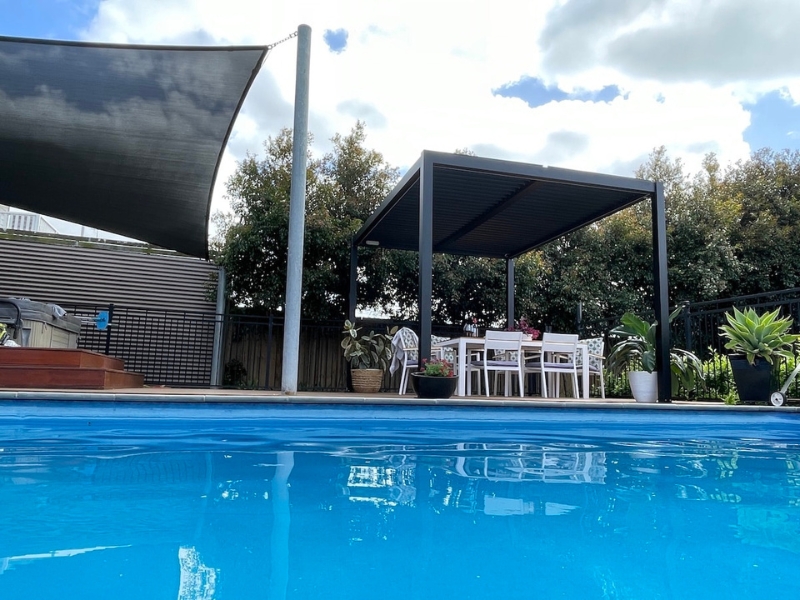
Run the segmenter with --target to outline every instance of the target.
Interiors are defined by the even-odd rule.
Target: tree
[[[366,138],[363,123],[358,122],[347,136],[333,136],[333,151],[318,160],[308,157],[306,215],[303,266],[302,316],[319,320],[344,317],[349,285],[350,238],[389,191],[397,178],[397,170],[389,166],[380,154],[363,146]],[[265,157],[262,161],[251,155],[239,164],[227,187],[234,219],[225,232],[216,260],[225,267],[228,274],[230,299],[239,307],[257,312],[277,312],[282,310],[285,298],[289,203],[291,182],[292,137],[290,130],[284,129],[274,139],[270,137],[264,145]]]
[[[737,294],[747,294],[800,286],[800,247],[797,242],[800,235],[800,152],[787,150],[775,152],[766,148],[754,153],[748,161],[741,161],[726,171],[722,184],[726,194],[738,210],[738,220],[731,234],[731,239],[742,266],[742,277],[732,282],[732,293]]]
[[[715,155],[711,153],[704,158],[703,168],[685,188],[683,192],[671,199],[667,206],[668,226],[668,258],[670,285],[670,299],[673,304],[683,301],[700,301],[714,299],[731,293],[731,284],[737,280],[741,270],[741,264],[732,240],[732,234],[737,225],[739,210],[735,204],[730,202],[718,178],[719,165]]]
[[[529,282],[517,284],[518,296],[522,290],[523,300],[517,304],[528,317],[559,330],[574,330],[577,304],[582,303],[583,322],[590,330],[601,331],[607,329],[608,321],[628,311],[644,314],[652,309],[653,295],[652,268],[652,219],[650,201],[645,201],[613,215],[595,224],[552,242],[535,253],[536,274]],[[647,161],[635,171],[637,177],[659,181],[664,184],[667,224],[669,295],[671,303],[712,299],[728,289],[739,273],[740,264],[729,235],[737,220],[737,207],[727,199],[718,177],[719,166],[713,154],[706,157],[703,172],[691,181],[684,173],[681,161],[670,159],[664,146],[653,150]]]
[[[706,155],[702,170],[692,178],[685,174],[680,160],[671,160],[664,147],[656,148],[635,175],[663,182],[665,190],[670,303],[713,299],[725,295],[759,292],[800,285],[800,247],[794,243],[800,232],[800,152],[763,150],[722,172],[715,155]],[[518,258],[516,262],[516,318],[525,315],[535,325],[565,331],[574,330],[578,302],[583,304],[583,323],[596,332],[607,329],[609,320],[629,311],[645,314],[653,307],[651,203],[643,202]],[[347,136],[334,135],[331,152],[318,159],[309,156],[308,171],[302,316],[317,319],[343,319],[348,295],[351,238],[397,182],[398,170],[387,164],[380,153],[367,148],[364,125],[358,122]],[[233,215],[214,215],[221,233],[213,245],[220,263],[227,267],[231,296],[237,306],[259,312],[279,312],[283,307],[286,276],[286,253],[291,172],[291,132],[285,129],[265,143],[265,158],[247,157],[227,183]],[[505,260],[445,255],[434,255],[432,313],[434,321],[460,324],[475,317],[484,326],[501,326],[505,320]],[[359,307],[376,308],[396,318],[411,319],[418,317],[418,257],[416,252],[363,248],[359,250]]]

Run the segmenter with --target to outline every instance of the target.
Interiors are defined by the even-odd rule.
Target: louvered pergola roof
[[[655,185],[652,181],[462,155],[426,151],[363,226],[356,236],[356,244],[415,251],[419,249],[420,188],[423,165],[428,161],[431,174],[433,252],[496,258],[514,258],[645,199],[654,193]]]

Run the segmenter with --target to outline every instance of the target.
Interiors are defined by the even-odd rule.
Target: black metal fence
[[[61,304],[68,313],[81,318],[82,324],[78,347],[106,354],[124,360],[126,370],[142,373],[146,385],[193,386],[206,387],[210,385],[215,319],[213,314],[148,309],[113,305]],[[109,313],[109,323],[105,330],[98,329],[95,318],[104,310]]]
[[[146,385],[160,385],[180,387],[212,387],[211,377],[215,318],[214,314],[165,311],[112,305],[62,304],[65,311],[83,320],[78,347],[123,359],[126,369],[143,374]],[[223,350],[221,363],[223,387],[270,390],[280,389],[284,330],[283,317],[225,314],[222,319],[223,335]],[[348,367],[342,356],[341,345],[343,322],[318,322],[304,321],[301,325],[298,389],[302,391],[345,391],[348,386]],[[383,320],[362,320],[358,324],[366,330],[384,331],[396,325],[416,325],[412,323]],[[459,327],[445,325],[434,327],[434,334],[450,337],[461,332]],[[391,391],[398,389],[399,373],[384,378],[384,389]],[[109,313],[109,325],[105,330],[97,329],[96,318],[103,310]]]
[[[724,356],[728,352],[724,347],[725,339],[720,336],[720,326],[727,323],[725,316],[735,307],[739,309],[752,308],[760,314],[767,311],[780,310],[780,316],[793,317],[793,333],[800,333],[800,287],[776,291],[693,303],[684,303],[681,311],[672,322],[670,330],[672,346],[691,351],[704,361],[707,383],[704,390],[698,390],[694,395],[699,398],[721,398],[731,393],[733,385]],[[615,340],[609,338],[609,332],[619,324],[619,316],[605,321],[577,324],[583,338],[595,335],[605,336],[607,350]],[[794,367],[793,361],[783,361],[778,367],[779,374],[777,384],[781,385]],[[626,382],[611,378],[610,387],[623,395],[629,394]],[[800,397],[800,377],[788,390],[789,395],[795,398]],[[652,313],[640,315],[646,319],[653,319]]]
[[[682,312],[672,324],[671,334],[676,345],[690,350],[702,358],[708,358],[712,350],[720,353],[724,353],[724,341],[719,335],[719,327],[726,323],[725,314],[732,311],[733,306],[739,309],[752,308],[759,313],[780,309],[781,316],[793,318],[794,333],[800,332],[800,288],[792,288],[779,291],[741,296],[711,301],[685,304]]]
[[[735,307],[739,309],[752,308],[759,314],[778,309],[781,317],[791,317],[793,321],[792,333],[800,333],[800,288],[791,288],[778,291],[741,296],[711,301],[684,304],[683,311],[672,323],[671,331],[672,341],[674,346],[690,350],[706,362],[706,389],[716,393],[710,394],[715,397],[726,395],[732,391],[733,383],[728,371],[726,361],[720,357],[728,352],[724,347],[725,339],[720,336],[720,326],[727,323],[725,315]],[[781,360],[776,367],[776,379],[774,386],[782,386],[789,374],[795,366],[794,361]],[[796,380],[788,390],[788,396],[795,398],[800,397],[800,380]]]

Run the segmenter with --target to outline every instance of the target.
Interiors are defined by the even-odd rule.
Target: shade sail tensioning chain
[[[268,53],[276,46],[298,36],[298,31],[295,31],[286,37],[266,46]]]

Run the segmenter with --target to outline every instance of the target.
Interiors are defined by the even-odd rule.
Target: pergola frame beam
[[[357,265],[357,245],[368,245],[409,250],[408,235],[416,235],[419,266],[419,358],[429,360],[431,351],[433,252],[445,252],[458,255],[486,256],[506,259],[507,324],[512,327],[514,320],[515,258],[575,230],[579,229],[643,200],[650,199],[652,204],[654,310],[658,321],[656,352],[659,402],[668,402],[672,393],[669,358],[668,288],[666,242],[666,217],[663,185],[652,181],[489,159],[471,156],[425,151],[354,237],[351,262],[350,316],[355,317]],[[484,174],[493,178],[504,177],[531,180],[523,188],[506,198],[492,197],[488,209],[473,203],[467,223],[437,242],[434,220],[435,194],[434,180],[439,172],[465,171],[471,178]],[[532,223],[532,234],[522,243],[509,234],[501,253],[497,247],[488,254],[479,254],[463,240],[469,233],[520,202],[531,199],[530,191],[545,183],[555,184],[559,192],[549,199],[536,197],[537,209],[559,216],[571,215],[561,227],[538,233]],[[387,236],[387,232],[396,226],[408,227],[410,220],[407,203],[418,201],[418,220],[415,233],[408,232],[405,238]],[[449,194],[446,210],[454,210],[455,194]],[[400,221],[392,220],[392,211],[404,207]],[[575,200],[574,204],[558,202],[564,195]],[[463,186],[474,180],[465,178],[459,183]],[[418,185],[418,194],[411,194]]]

